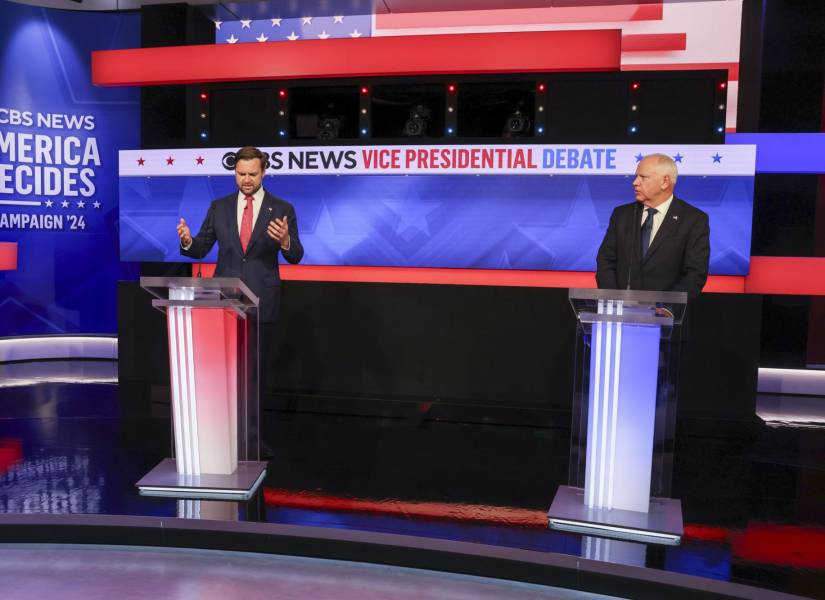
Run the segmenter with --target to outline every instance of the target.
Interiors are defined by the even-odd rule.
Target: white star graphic
[[[317,38],[318,37],[321,39],[326,39],[330,37],[330,35],[325,32],[327,31],[323,30],[322,31],[322,32],[318,34]]]
[[[49,200],[48,199],[45,203],[46,207],[51,208],[53,205],[53,201]]]
[[[302,20],[302,25],[310,25],[312,20],[312,19],[311,15],[310,17],[303,17]]]
[[[101,207],[101,203],[99,201],[95,201],[94,203],[93,201],[93,206],[95,209],[99,209]]]
[[[217,30],[220,30],[221,26],[223,22],[219,20],[215,20],[214,23]]]
[[[269,39],[262,33],[256,38],[255,39],[259,42],[265,42]]]
[[[328,207],[324,204],[317,222],[312,232],[307,232],[305,236],[313,249],[313,259],[330,261],[334,264],[338,262],[353,248],[365,240],[365,236],[357,233],[351,233],[350,230],[363,231],[363,228],[346,226],[336,228],[336,224],[330,214]],[[342,208],[338,217],[346,224],[363,222],[363,216],[359,215],[355,209]]]
[[[65,200],[61,202],[62,209],[63,208],[68,208],[69,206],[69,202],[66,200]]]
[[[427,216],[432,212],[441,206],[441,202],[423,202],[416,204],[412,204],[388,201],[383,203],[392,210],[398,220],[396,226],[395,233],[407,241],[411,241],[414,237],[420,233],[430,236],[430,231]]]
[[[240,21],[242,29],[245,28],[249,29],[251,24],[251,20],[249,19],[241,19]]]
[[[587,270],[592,263],[596,248],[590,249],[589,245],[583,244],[582,240],[600,239],[604,235],[599,225],[599,218],[588,187],[581,186],[574,196],[573,205],[563,219],[540,223],[532,219],[527,223],[514,222],[518,231],[535,245],[536,249],[548,253],[548,264],[560,264],[569,265],[572,270]]]
[[[335,16],[333,17],[334,19],[333,23],[343,23],[343,20],[344,16],[342,15],[338,15],[340,16]]]
[[[80,208],[85,208],[85,201],[81,200],[77,202],[77,207]]]
[[[362,36],[362,33],[357,30],[357,27],[356,29],[348,35],[353,38],[358,38]]]
[[[271,21],[271,26],[274,27],[280,27],[281,25],[281,18],[272,18]]]
[[[293,41],[299,39],[300,36],[296,35],[294,32],[290,32],[292,33],[288,36],[285,37],[291,41]]]
[[[238,38],[235,38],[234,34],[233,34],[225,41],[230,44],[234,44],[238,42]]]

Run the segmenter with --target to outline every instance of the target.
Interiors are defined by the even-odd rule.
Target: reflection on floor
[[[53,598],[85,600],[92,598],[128,598],[132,600],[226,600],[230,598],[281,600],[362,600],[366,598],[379,598],[383,600],[528,600],[611,600],[615,597],[487,578],[437,573],[421,570],[328,560],[217,551],[126,547],[94,547],[51,545],[21,547],[0,545],[0,587],[6,600]]]
[[[726,436],[698,434],[695,426],[677,435],[673,496],[682,500],[686,528],[683,543],[676,548],[617,543],[546,530],[546,511],[559,484],[567,480],[569,431],[565,429],[498,426],[359,417],[267,411],[262,429],[274,453],[263,492],[247,504],[210,503],[141,497],[133,484],[170,452],[169,419],[126,415],[117,384],[42,383],[0,388],[0,512],[125,514],[250,520],[408,534],[566,554],[743,583],[813,597],[825,597],[825,429],[810,421],[802,427],[778,422]]]

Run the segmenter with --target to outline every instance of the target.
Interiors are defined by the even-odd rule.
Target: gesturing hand
[[[288,222],[286,216],[273,220],[268,223],[267,232],[268,236],[279,243],[282,249],[288,250],[290,245],[289,230]]]
[[[182,246],[188,246],[192,241],[191,233],[189,228],[184,219],[182,218],[177,226],[177,230]]]

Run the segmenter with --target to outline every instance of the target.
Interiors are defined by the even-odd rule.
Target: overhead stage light
[[[342,120],[341,117],[336,116],[332,117],[326,116],[328,117],[321,117],[318,122],[318,129],[317,138],[321,140],[332,140],[338,138]]]
[[[520,109],[516,109],[508,118],[505,125],[505,135],[516,135],[528,133],[531,125],[531,121]]]
[[[426,134],[429,119],[431,115],[431,111],[427,106],[419,104],[410,109],[409,117],[404,126],[403,134],[408,137],[420,137]]]

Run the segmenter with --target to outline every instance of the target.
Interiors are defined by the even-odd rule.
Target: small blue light
[[[452,134],[453,132],[453,128],[448,126],[447,131],[448,134]]]
[[[724,132],[724,128],[721,126],[717,128],[717,132],[719,133],[723,133]]]
[[[200,134],[200,138],[203,139],[207,139],[208,135],[207,132],[203,131]]]
[[[368,130],[366,128],[362,128],[361,130],[361,134],[363,135],[367,135]]]
[[[283,130],[279,130],[279,134],[281,137],[285,137],[286,136],[286,132]]]
[[[637,132],[637,128],[634,124],[634,126],[631,126],[629,131],[630,131],[631,134],[635,134]]]
[[[539,134],[543,134],[544,132],[544,128],[540,126],[537,130]]]

